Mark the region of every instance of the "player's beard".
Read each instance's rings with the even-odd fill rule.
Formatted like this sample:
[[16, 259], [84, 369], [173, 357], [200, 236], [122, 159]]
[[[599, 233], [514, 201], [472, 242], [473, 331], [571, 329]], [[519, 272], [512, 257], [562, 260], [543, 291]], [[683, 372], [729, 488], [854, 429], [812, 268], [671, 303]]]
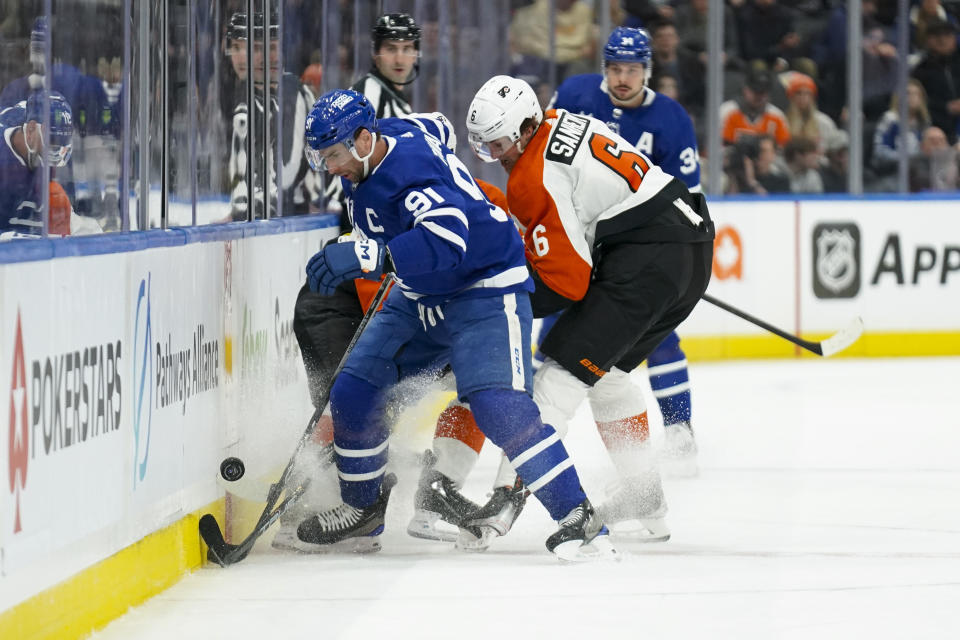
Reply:
[[[632, 88], [624, 85], [617, 86], [610, 89], [610, 94], [614, 102], [623, 105], [630, 103], [638, 97], [643, 91], [644, 86], [642, 84], [639, 88], [630, 92]], [[622, 89], [625, 93], [621, 94]]]

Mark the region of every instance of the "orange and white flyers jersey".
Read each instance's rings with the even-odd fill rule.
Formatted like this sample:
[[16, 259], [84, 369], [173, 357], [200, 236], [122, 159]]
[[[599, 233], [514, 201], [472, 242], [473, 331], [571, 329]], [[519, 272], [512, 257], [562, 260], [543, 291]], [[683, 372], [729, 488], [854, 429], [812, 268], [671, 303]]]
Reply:
[[649, 200], [673, 179], [598, 119], [561, 110], [547, 110], [544, 121], [512, 169], [506, 186], [509, 209], [524, 229], [524, 241], [528, 258], [544, 283], [554, 291], [572, 300], [579, 300], [586, 294], [593, 266], [592, 257], [598, 222], [611, 219]]

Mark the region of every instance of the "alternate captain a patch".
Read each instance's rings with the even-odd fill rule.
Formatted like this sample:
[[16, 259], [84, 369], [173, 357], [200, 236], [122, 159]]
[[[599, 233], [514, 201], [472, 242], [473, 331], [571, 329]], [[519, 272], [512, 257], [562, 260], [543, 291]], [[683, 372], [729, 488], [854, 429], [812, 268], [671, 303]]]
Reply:
[[564, 112], [558, 122], [547, 143], [546, 159], [570, 165], [585, 136], [588, 122], [584, 117], [573, 115], [568, 112]]

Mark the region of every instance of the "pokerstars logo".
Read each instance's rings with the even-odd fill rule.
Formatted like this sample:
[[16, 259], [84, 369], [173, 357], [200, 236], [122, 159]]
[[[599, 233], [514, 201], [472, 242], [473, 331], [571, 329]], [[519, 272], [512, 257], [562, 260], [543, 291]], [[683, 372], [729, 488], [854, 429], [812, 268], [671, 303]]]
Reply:
[[133, 402], [134, 451], [134, 489], [146, 476], [148, 462], [153, 413], [152, 408], [154, 367], [152, 344], [151, 290], [152, 274], [148, 273], [148, 277], [140, 281], [134, 323], [133, 368], [134, 397]]
[[123, 393], [119, 367], [122, 354], [122, 340], [92, 345], [46, 355], [28, 362], [24, 345], [21, 312], [18, 306], [14, 337], [13, 362], [10, 391], [10, 410], [8, 418], [9, 488], [14, 497], [14, 534], [23, 530], [22, 505], [27, 485], [28, 468], [39, 459], [52, 458], [65, 449], [80, 446], [119, 431], [121, 424]]
[[22, 337], [20, 311], [18, 307], [15, 336], [12, 381], [10, 392], [9, 437], [9, 475], [10, 491], [15, 495], [15, 511], [14, 534], [22, 530], [20, 511], [21, 492], [25, 490], [29, 460], [28, 449], [29, 437], [27, 403], [27, 388], [26, 369]]

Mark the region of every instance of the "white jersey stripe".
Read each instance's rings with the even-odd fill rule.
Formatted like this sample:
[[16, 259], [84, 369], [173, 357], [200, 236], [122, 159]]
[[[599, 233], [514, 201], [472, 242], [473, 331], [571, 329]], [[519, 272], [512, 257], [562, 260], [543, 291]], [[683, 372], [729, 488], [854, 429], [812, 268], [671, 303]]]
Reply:
[[384, 474], [387, 465], [384, 466], [375, 471], [365, 473], [355, 474], [345, 473], [338, 471], [339, 478], [343, 480], [357, 482], [371, 480], [376, 478]]
[[559, 475], [565, 470], [573, 466], [573, 460], [567, 457], [565, 460], [546, 473], [527, 485], [527, 488], [532, 492], [536, 492], [547, 484]]
[[469, 223], [465, 214], [458, 209], [450, 207], [446, 207], [444, 208], [432, 209], [416, 216], [415, 223], [418, 223], [426, 218], [444, 216], [452, 216], [458, 219], [463, 225], [469, 229]]
[[510, 460], [516, 470], [517, 468], [560, 440], [560, 435], [555, 432]]
[[690, 383], [687, 381], [674, 386], [663, 389], [653, 391], [654, 397], [658, 399], [673, 396], [690, 389]]
[[465, 241], [461, 236], [431, 221], [423, 221], [417, 220], [415, 224], [419, 224], [429, 231], [441, 238], [459, 247], [465, 252], [467, 249]]
[[524, 282], [530, 276], [526, 266], [519, 266], [513, 267], [491, 277], [480, 280], [468, 287], [468, 289], [481, 288], [498, 288], [505, 287]]
[[367, 97], [375, 108], [380, 105], [381, 101], [382, 87], [376, 79], [372, 78], [368, 78], [364, 84], [362, 93]]
[[[463, 290], [468, 290], [476, 288], [502, 288], [525, 282], [529, 277], [529, 273], [526, 266], [513, 267], [491, 277], [479, 280]], [[416, 300], [425, 296], [421, 294], [408, 290], [400, 279], [397, 279], [397, 284], [400, 288], [402, 293], [409, 299]]]
[[359, 458], [375, 456], [385, 451], [388, 445], [388, 440], [385, 440], [382, 444], [374, 448], [368, 449], [344, 449], [338, 446], [334, 445], [334, 449], [336, 454], [342, 457], [355, 458]]
[[678, 361], [650, 367], [648, 367], [648, 375], [661, 375], [673, 372], [687, 368], [688, 364], [685, 358]]

